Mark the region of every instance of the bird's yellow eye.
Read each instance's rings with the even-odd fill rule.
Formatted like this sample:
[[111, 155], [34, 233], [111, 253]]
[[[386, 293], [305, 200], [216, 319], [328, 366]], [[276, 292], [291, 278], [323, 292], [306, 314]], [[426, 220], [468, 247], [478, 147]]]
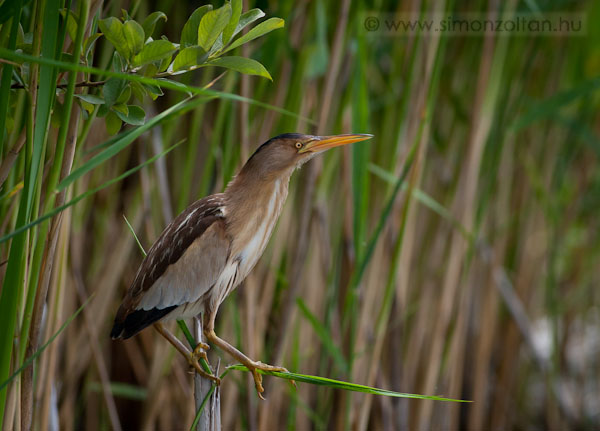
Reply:
[[296, 141], [295, 146], [297, 149], [301, 149], [303, 145], [301, 142], [297, 142]]

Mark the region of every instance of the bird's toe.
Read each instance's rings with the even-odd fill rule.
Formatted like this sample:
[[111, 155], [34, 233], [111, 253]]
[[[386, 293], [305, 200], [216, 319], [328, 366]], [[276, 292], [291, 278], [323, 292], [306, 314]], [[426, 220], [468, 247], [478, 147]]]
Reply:
[[260, 399], [265, 400], [265, 398], [261, 395], [264, 391], [264, 389], [262, 385], [262, 376], [258, 371], [258, 369], [254, 368], [251, 370], [252, 372], [257, 393]]

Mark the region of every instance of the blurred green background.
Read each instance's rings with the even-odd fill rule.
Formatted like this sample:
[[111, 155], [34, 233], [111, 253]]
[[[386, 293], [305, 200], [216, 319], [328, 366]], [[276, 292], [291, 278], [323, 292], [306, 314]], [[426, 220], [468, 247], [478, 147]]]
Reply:
[[[295, 389], [282, 379], [265, 377], [266, 402], [258, 401], [249, 375], [231, 371], [221, 386], [222, 429], [274, 430], [279, 429], [469, 429], [594, 429], [600, 427], [599, 171], [600, 3], [592, 1], [452, 2], [244, 1], [243, 11], [256, 7], [285, 21], [285, 26], [236, 49], [233, 54], [260, 61], [273, 79], [204, 67], [171, 79], [196, 88], [212, 83], [216, 97], [175, 113], [61, 188], [55, 184], [65, 177], [57, 161], [73, 156], [73, 172], [113, 144], [104, 119], [93, 116], [76, 96], [70, 117], [63, 114], [68, 72], [58, 66], [49, 80], [44, 67], [1, 55], [0, 119], [3, 125], [0, 203], [0, 235], [5, 236], [71, 198], [94, 191], [58, 216], [0, 243], [4, 332], [2, 382], [36, 350], [27, 348], [32, 316], [40, 347], [85, 303], [85, 307], [25, 372], [3, 387], [4, 430], [20, 429], [27, 404], [33, 405], [33, 428], [48, 429], [188, 429], [195, 415], [192, 383], [185, 361], [151, 329], [125, 342], [113, 342], [107, 337], [117, 308], [143, 257], [123, 215], [147, 250], [169, 221], [194, 200], [223, 188], [257, 146], [278, 133], [372, 133], [374, 138], [314, 159], [292, 178], [288, 201], [265, 254], [247, 280], [221, 305], [216, 332], [253, 358], [298, 371], [397, 391], [473, 400], [467, 404], [379, 397], [302, 384]], [[523, 14], [583, 17], [584, 31], [552, 34], [461, 34], [367, 31], [365, 18], [377, 17], [382, 25], [395, 13], [418, 15], [476, 13], [493, 20]], [[177, 42], [185, 23], [201, 1], [84, 1], [93, 29], [100, 18], [127, 14], [140, 22], [154, 11], [163, 11], [169, 20], [158, 19], [155, 33]], [[20, 43], [35, 43], [35, 26], [54, 1], [2, 2], [0, 35], [1, 47], [16, 51]], [[164, 96], [135, 102], [145, 110], [146, 121], [187, 98], [185, 92], [163, 88]], [[106, 70], [114, 47], [101, 37], [89, 53], [88, 64]], [[39, 72], [39, 89], [20, 81], [20, 73]], [[72, 61], [72, 34], [68, 30], [62, 51], [71, 55], [51, 57]], [[231, 358], [212, 348], [211, 363], [231, 364]], [[17, 16], [23, 28], [11, 46], [11, 24]], [[100, 190], [95, 189], [148, 161], [142, 168]], [[96, 75], [80, 71], [75, 81], [100, 81]], [[98, 88], [81, 86], [74, 91], [98, 94]], [[47, 136], [38, 128], [44, 118], [50, 123]], [[81, 3], [73, 0], [71, 8], [81, 19]], [[67, 30], [59, 16], [57, 33]], [[139, 126], [124, 124], [121, 133]], [[250, 104], [227, 94], [254, 100]]]

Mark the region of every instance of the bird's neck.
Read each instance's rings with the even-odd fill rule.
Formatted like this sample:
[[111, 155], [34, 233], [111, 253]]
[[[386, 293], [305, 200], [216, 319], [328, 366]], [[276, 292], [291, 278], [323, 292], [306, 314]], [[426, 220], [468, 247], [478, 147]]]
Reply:
[[261, 254], [279, 217], [288, 193], [289, 180], [293, 170], [278, 176], [269, 177], [252, 174], [248, 174], [242, 170], [231, 182], [225, 191], [226, 211], [227, 224], [229, 233], [234, 240], [231, 251], [232, 256], [248, 254], [248, 248], [257, 248], [251, 252]]

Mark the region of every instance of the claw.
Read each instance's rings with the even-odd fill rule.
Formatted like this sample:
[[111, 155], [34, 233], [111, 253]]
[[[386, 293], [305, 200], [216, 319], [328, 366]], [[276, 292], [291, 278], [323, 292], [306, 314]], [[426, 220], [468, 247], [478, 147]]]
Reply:
[[[206, 372], [200, 365], [194, 351], [194, 352], [190, 353], [188, 360], [191, 366], [194, 370], [196, 372], [202, 376], [211, 380], [214, 381], [217, 386], [219, 386], [221, 382], [220, 378], [212, 374]], [[200, 357], [207, 359], [206, 353], [201, 351]]]
[[[266, 400], [265, 399], [262, 394], [264, 391], [262, 384], [262, 375], [257, 371], [260, 370], [265, 371], [284, 372], [288, 372], [288, 370], [282, 367], [272, 366], [273, 365], [264, 364], [260, 361], [256, 361], [248, 364], [243, 364], [252, 372], [258, 397], [262, 400]], [[295, 387], [295, 382], [291, 381], [294, 385]]]
[[207, 344], [202, 342], [199, 342], [196, 346], [193, 352], [200, 351], [200, 349], [207, 350], [211, 349], [209, 348], [211, 347]]
[[208, 358], [206, 352], [204, 351], [210, 349], [210, 346], [204, 343], [201, 342], [197, 344], [197, 345], [192, 353], [192, 358], [193, 358], [198, 361], [201, 357], [202, 358], [207, 362], [208, 362]]

